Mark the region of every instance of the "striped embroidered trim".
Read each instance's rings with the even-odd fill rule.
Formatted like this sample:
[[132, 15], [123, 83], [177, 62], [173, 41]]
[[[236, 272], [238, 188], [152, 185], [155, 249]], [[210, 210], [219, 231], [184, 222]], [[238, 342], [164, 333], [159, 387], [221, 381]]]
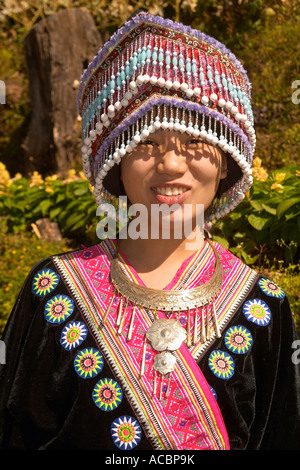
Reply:
[[157, 410], [153, 404], [150, 396], [145, 395], [141, 388], [141, 384], [132, 373], [129, 363], [124, 360], [124, 354], [116, 348], [110, 348], [114, 343], [114, 339], [108, 329], [99, 327], [99, 313], [95, 301], [92, 296], [86, 285], [81, 282], [80, 276], [73, 265], [71, 259], [67, 260], [67, 255], [60, 258], [53, 256], [53, 261], [60, 272], [64, 281], [67, 285], [75, 299], [95, 339], [100, 346], [112, 369], [118, 378], [138, 417], [140, 422], [146, 431], [151, 442], [155, 449], [160, 450], [170, 450], [176, 448], [176, 444], [166, 430], [161, 427], [159, 422], [156, 418], [157, 414]]

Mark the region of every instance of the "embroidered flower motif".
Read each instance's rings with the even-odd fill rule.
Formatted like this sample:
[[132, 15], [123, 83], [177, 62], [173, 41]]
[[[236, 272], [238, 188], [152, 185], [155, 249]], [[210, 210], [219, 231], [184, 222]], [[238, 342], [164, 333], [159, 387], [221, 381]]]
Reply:
[[70, 297], [63, 295], [59, 295], [61, 296], [56, 296], [52, 298], [46, 303], [44, 311], [45, 317], [47, 321], [54, 324], [58, 324], [63, 322], [73, 313], [74, 309], [74, 302]]
[[111, 435], [114, 443], [119, 449], [124, 450], [128, 450], [132, 449], [138, 445], [141, 439], [141, 430], [140, 426], [136, 420], [132, 417], [128, 416], [122, 416], [113, 421], [111, 428]]
[[34, 293], [35, 294], [41, 297], [45, 296], [48, 294], [57, 287], [58, 284], [60, 279], [60, 276], [56, 273], [50, 269], [45, 269], [47, 270], [42, 270], [37, 273], [34, 278], [32, 285], [32, 289]]
[[275, 297], [281, 299], [285, 297], [285, 293], [282, 288], [281, 288], [273, 282], [268, 279], [264, 278], [260, 278], [262, 279], [259, 279], [258, 284], [262, 291], [267, 295], [271, 297]]
[[105, 378], [100, 380], [96, 385], [93, 391], [92, 395], [94, 402], [101, 410], [106, 411], [111, 411], [118, 407], [121, 402], [123, 397], [123, 393], [121, 388], [117, 382], [112, 379]]
[[163, 351], [168, 350], [172, 351], [177, 350], [185, 339], [187, 334], [185, 330], [176, 319], [159, 319], [155, 320], [151, 327], [147, 330], [146, 335], [147, 339], [151, 342], [151, 346], [157, 351]]
[[252, 335], [248, 329], [242, 326], [238, 325], [230, 328], [227, 331], [224, 338], [226, 347], [231, 351], [238, 354], [244, 354], [251, 348], [253, 341]]
[[74, 360], [74, 367], [77, 374], [83, 379], [92, 378], [99, 374], [102, 370], [104, 365], [103, 357], [98, 350], [92, 348], [88, 348], [83, 350], [78, 353]]
[[258, 325], [265, 326], [269, 324], [271, 317], [271, 313], [270, 309], [266, 303], [259, 299], [252, 299], [254, 300], [249, 300], [244, 304], [243, 308], [243, 312], [246, 318], [250, 321]]
[[231, 356], [225, 352], [218, 350], [214, 350], [209, 357], [209, 366], [212, 372], [218, 377], [222, 379], [228, 379], [234, 375], [234, 368], [235, 370], [234, 362]]
[[88, 331], [86, 325], [82, 322], [69, 322], [65, 327], [62, 332], [60, 342], [63, 347], [67, 350], [71, 350], [77, 347], [86, 339]]

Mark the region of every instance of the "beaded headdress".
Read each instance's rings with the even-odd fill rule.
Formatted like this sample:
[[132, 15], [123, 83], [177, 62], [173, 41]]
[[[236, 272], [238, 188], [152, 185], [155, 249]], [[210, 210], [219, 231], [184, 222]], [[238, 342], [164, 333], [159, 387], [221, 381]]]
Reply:
[[157, 129], [169, 129], [190, 134], [218, 147], [227, 154], [228, 177], [221, 181], [217, 194], [206, 215], [206, 222], [226, 215], [241, 201], [252, 184], [251, 167], [256, 142], [251, 104], [251, 86], [243, 66], [223, 44], [195, 29], [145, 12], [140, 12], [131, 18], [115, 33], [94, 58], [83, 74], [78, 95], [78, 104], [82, 122], [82, 155], [84, 172], [94, 187], [94, 193], [98, 206], [104, 201], [114, 203], [123, 192], [118, 166], [122, 158]]

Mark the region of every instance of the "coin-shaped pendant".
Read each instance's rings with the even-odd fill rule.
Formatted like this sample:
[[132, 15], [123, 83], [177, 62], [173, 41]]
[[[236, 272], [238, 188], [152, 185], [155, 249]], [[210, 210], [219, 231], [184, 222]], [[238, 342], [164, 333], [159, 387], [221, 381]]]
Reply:
[[164, 351], [160, 353], [155, 356], [153, 365], [154, 369], [163, 375], [167, 374], [173, 371], [175, 367], [176, 362], [176, 358], [171, 353], [167, 351]]
[[146, 335], [147, 339], [151, 342], [151, 346], [157, 351], [163, 351], [168, 350], [173, 351], [178, 349], [186, 338], [187, 334], [185, 330], [176, 319], [159, 319], [155, 320], [151, 327], [147, 330]]

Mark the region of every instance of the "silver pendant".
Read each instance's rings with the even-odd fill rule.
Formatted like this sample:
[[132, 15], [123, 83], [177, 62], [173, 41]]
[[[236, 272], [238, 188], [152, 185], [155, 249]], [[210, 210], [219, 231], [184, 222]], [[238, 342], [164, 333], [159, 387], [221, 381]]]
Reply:
[[187, 335], [186, 331], [180, 324], [176, 319], [157, 319], [147, 331], [146, 334], [147, 339], [150, 341], [152, 347], [157, 351], [174, 351], [180, 348], [182, 342], [186, 339]]
[[152, 348], [159, 352], [154, 359], [154, 363], [153, 364], [154, 370], [163, 375], [173, 372], [176, 363], [176, 359], [170, 351], [174, 351], [180, 348], [187, 335], [186, 331], [176, 319], [157, 319], [147, 331], [146, 334], [146, 338], [150, 341]]
[[176, 363], [176, 359], [171, 352], [165, 351], [164, 351], [160, 353], [155, 356], [153, 365], [154, 369], [163, 375], [173, 372]]

